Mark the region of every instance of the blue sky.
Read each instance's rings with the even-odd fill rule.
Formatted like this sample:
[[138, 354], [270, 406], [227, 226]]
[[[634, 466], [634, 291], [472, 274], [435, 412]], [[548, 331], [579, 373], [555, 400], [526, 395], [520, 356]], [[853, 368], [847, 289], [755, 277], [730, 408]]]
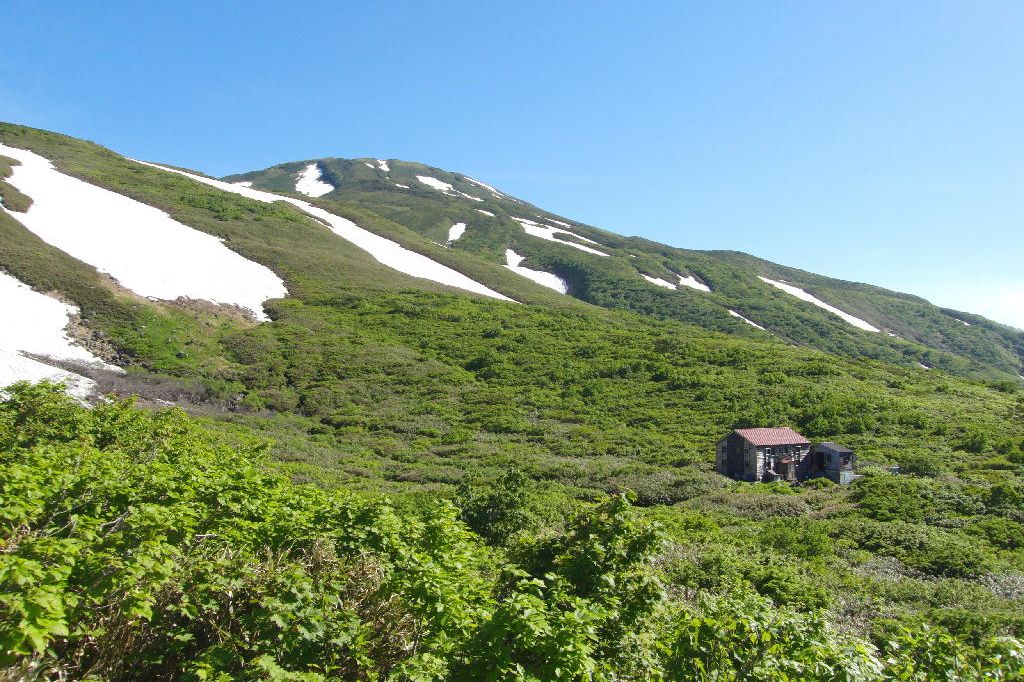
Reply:
[[940, 305], [969, 310], [1024, 328], [1024, 5], [1015, 1], [788, 2], [303, 2], [38, 3], [7, 0], [3, 11], [4, 57], [0, 61], [0, 119], [82, 136], [126, 154], [222, 174], [319, 156], [401, 158], [467, 173], [555, 212], [610, 229], [689, 248], [739, 249], [784, 264], [922, 295]]

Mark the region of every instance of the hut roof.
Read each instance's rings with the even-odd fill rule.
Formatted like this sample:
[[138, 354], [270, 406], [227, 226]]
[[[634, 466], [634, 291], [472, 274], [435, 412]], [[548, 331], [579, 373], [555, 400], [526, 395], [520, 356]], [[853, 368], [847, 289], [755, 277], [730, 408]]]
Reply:
[[773, 428], [758, 428], [736, 429], [736, 432], [752, 444], [756, 446], [798, 445], [809, 445], [810, 441], [790, 427], [775, 427]]

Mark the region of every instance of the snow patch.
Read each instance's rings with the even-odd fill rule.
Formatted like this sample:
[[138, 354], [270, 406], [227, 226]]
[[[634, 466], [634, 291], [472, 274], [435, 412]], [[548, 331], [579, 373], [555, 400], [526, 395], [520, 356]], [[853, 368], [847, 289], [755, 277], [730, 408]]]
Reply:
[[922, 363], [918, 362], [918, 366], [926, 370], [931, 370], [932, 368]]
[[380, 170], [386, 173], [390, 172], [390, 168], [388, 162], [384, 160], [377, 159], [376, 161]]
[[494, 213], [481, 209], [474, 209], [478, 212], [485, 215], [490, 217], [494, 217], [495, 215]]
[[965, 326], [972, 326], [971, 324], [963, 320], [956, 318], [952, 318], [956, 321], [964, 325]]
[[663, 279], [652, 277], [642, 273], [640, 273], [643, 278], [650, 283], [660, 287], [676, 290], [676, 285]]
[[410, 187], [406, 185], [397, 183], [394, 183], [396, 187], [398, 187], [404, 189], [410, 189]]
[[487, 184], [474, 179], [464, 175], [464, 179], [469, 182], [489, 191], [497, 198], [502, 198], [506, 196], [495, 188]]
[[573, 226], [567, 223], [557, 220], [549, 218], [548, 217], [547, 221], [567, 228], [572, 228]]
[[358, 226], [353, 222], [299, 199], [248, 188], [241, 188], [221, 181], [138, 160], [139, 163], [182, 175], [202, 183], [255, 200], [267, 203], [279, 201], [290, 203], [326, 225], [331, 231], [365, 251], [382, 264], [409, 275], [422, 278], [501, 300], [513, 300], [479, 283], [451, 268]]
[[450, 243], [458, 240], [464, 233], [466, 229], [466, 223], [456, 223], [449, 228], [448, 235], [448, 242]]
[[417, 175], [417, 180], [422, 183], [447, 195], [452, 196], [459, 196], [470, 199], [482, 203], [483, 199], [467, 194], [457, 190], [450, 184], [430, 176]]
[[321, 180], [322, 171], [317, 163], [310, 164], [298, 175], [295, 187], [296, 191], [305, 195], [316, 198], [333, 191], [335, 187]]
[[233, 183], [232, 184], [243, 187], [252, 187], [252, 181], [242, 181]]
[[[248, 260], [226, 247], [221, 240], [180, 223], [156, 208], [58, 172], [48, 160], [34, 153], [0, 144], [0, 153], [20, 160], [7, 181], [34, 200], [27, 213], [9, 214], [43, 240], [118, 280], [122, 286], [142, 296], [166, 301], [184, 297], [244, 307], [265, 321], [262, 305], [265, 300], [288, 295], [283, 281], [267, 267]], [[256, 192], [250, 188], [220, 183], [236, 192]]]
[[364, 165], [372, 170], [374, 170], [376, 169], [374, 165], [368, 162], [363, 162]]
[[709, 286], [698, 280], [692, 275], [687, 276], [677, 275], [679, 281], [679, 285], [684, 286], [705, 292], [712, 292]]
[[65, 331], [70, 317], [78, 313], [78, 309], [35, 291], [10, 275], [0, 272], [0, 315], [5, 323], [0, 326], [0, 389], [20, 380], [35, 382], [47, 379], [68, 384], [68, 393], [82, 400], [95, 390], [97, 384], [86, 377], [51, 366], [21, 354], [26, 353], [82, 363], [117, 371], [121, 369], [105, 363], [85, 349], [74, 344]]
[[608, 256], [609, 254], [603, 252], [578, 243], [560, 240], [555, 236], [558, 234], [566, 234], [581, 240], [594, 244], [599, 245], [598, 243], [574, 233], [568, 231], [537, 223], [529, 219], [513, 217], [513, 220], [518, 221], [527, 234], [549, 241], [561, 244], [575, 248], [579, 250], [601, 256]]
[[754, 322], [735, 311], [730, 309], [728, 310], [729, 314], [745, 322], [750, 325], [759, 329], [767, 332], [767, 330], [763, 327]]
[[759, 275], [760, 280], [792, 295], [800, 299], [822, 308], [838, 316], [851, 325], [863, 330], [874, 332], [880, 332], [881, 330], [861, 319], [847, 313], [821, 300], [799, 288], [781, 281], [772, 280]]
[[568, 286], [566, 281], [557, 275], [524, 267], [519, 264], [525, 259], [511, 249], [506, 249], [505, 253], [506, 259], [506, 263], [505, 267], [541, 285], [554, 290], [562, 294], [567, 294], [568, 290]]

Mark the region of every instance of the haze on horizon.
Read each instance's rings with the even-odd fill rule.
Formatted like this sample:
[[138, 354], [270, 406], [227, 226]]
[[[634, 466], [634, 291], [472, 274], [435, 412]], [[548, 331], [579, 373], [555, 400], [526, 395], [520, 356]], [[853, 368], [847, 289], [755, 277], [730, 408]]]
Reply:
[[788, 3], [772, 6], [743, 2], [558, 4], [528, 2], [500, 8], [462, 1], [434, 5], [406, 2], [356, 6], [314, 2], [286, 10], [273, 3], [221, 6], [192, 2], [155, 6], [113, 2], [52, 6], [18, 0], [5, 6], [6, 59], [0, 62], [0, 119], [91, 139], [127, 155], [224, 175], [286, 161], [331, 156], [401, 158], [463, 172], [555, 212], [608, 229], [688, 248], [737, 250], [818, 273], [917, 294], [939, 305], [978, 313], [1024, 330], [1024, 190], [1024, 4], [1010, 2]]

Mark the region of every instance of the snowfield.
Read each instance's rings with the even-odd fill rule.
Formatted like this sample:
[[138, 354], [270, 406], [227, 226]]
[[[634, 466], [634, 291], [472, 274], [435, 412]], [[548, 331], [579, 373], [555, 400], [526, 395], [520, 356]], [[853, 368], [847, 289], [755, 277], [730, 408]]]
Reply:
[[880, 332], [881, 330], [861, 319], [847, 313], [819, 299], [799, 288], [784, 282], [772, 280], [764, 277], [758, 276], [760, 280], [792, 295], [802, 300], [809, 302], [834, 314], [853, 326], [866, 331], [876, 332]]
[[525, 258], [511, 249], [506, 249], [505, 253], [506, 259], [506, 268], [541, 285], [554, 290], [562, 294], [567, 294], [568, 290], [568, 286], [566, 281], [554, 274], [523, 267], [520, 264]]
[[[0, 144], [0, 154], [20, 160], [7, 181], [34, 200], [27, 213], [8, 213], [43, 240], [116, 279], [125, 288], [150, 299], [171, 300], [183, 297], [242, 307], [251, 311], [258, 319], [266, 320], [262, 305], [265, 300], [288, 295], [283, 281], [268, 268], [245, 258], [226, 247], [221, 240], [180, 223], [158, 209], [58, 172], [48, 160], [34, 153]], [[256, 191], [224, 183], [234, 191]]]
[[70, 316], [78, 313], [76, 308], [33, 290], [10, 275], [0, 272], [0, 314], [5, 324], [0, 325], [0, 389], [20, 380], [35, 382], [47, 379], [66, 382], [70, 394], [80, 399], [84, 398], [95, 390], [95, 382], [87, 378], [21, 355], [24, 352], [94, 365], [113, 370], [120, 370], [105, 363], [85, 349], [75, 345], [65, 332]]
[[314, 163], [309, 165], [298, 175], [295, 187], [296, 191], [305, 195], [316, 198], [333, 191], [335, 187], [321, 180], [322, 176], [322, 171], [318, 164]]
[[640, 273], [643, 278], [650, 283], [660, 287], [676, 290], [676, 285], [663, 279], [652, 277], [642, 273]]
[[238, 186], [245, 187], [252, 187], [252, 181], [238, 181], [240, 182], [231, 183]]
[[710, 287], [696, 279], [693, 275], [690, 275], [685, 277], [681, 275], [677, 275], [679, 281], [679, 285], [684, 286], [705, 292], [711, 292]]
[[488, 211], [481, 209], [475, 209], [476, 211], [489, 217], [494, 217], [495, 214], [489, 211]]
[[253, 189], [240, 187], [218, 180], [147, 162], [137, 161], [138, 163], [185, 176], [202, 183], [258, 201], [267, 203], [283, 201], [291, 204], [323, 223], [334, 233], [368, 253], [379, 262], [391, 268], [409, 275], [426, 279], [489, 297], [507, 301], [514, 301], [457, 271], [401, 246], [397, 243], [368, 231], [352, 222], [302, 200]]
[[448, 242], [450, 243], [458, 240], [464, 233], [466, 229], [466, 223], [456, 223], [449, 228], [448, 237]]
[[376, 161], [380, 170], [386, 173], [390, 172], [390, 168], [388, 162], [384, 160], [377, 159]]
[[589, 243], [600, 245], [596, 242], [569, 231], [547, 225], [543, 225], [529, 219], [513, 217], [513, 220], [520, 223], [526, 233], [532, 236], [538, 237], [545, 240], [569, 246], [580, 250], [600, 256], [608, 256], [609, 254], [603, 252], [578, 243], [560, 240], [554, 235], [559, 234], [566, 234]]
[[464, 193], [456, 189], [450, 184], [430, 176], [417, 175], [417, 180], [422, 183], [449, 196], [454, 196], [467, 198], [482, 203], [483, 199]]
[[735, 311], [730, 309], [729, 314], [745, 322], [750, 325], [759, 329], [763, 331], [767, 331], [765, 328], [752, 321]]

